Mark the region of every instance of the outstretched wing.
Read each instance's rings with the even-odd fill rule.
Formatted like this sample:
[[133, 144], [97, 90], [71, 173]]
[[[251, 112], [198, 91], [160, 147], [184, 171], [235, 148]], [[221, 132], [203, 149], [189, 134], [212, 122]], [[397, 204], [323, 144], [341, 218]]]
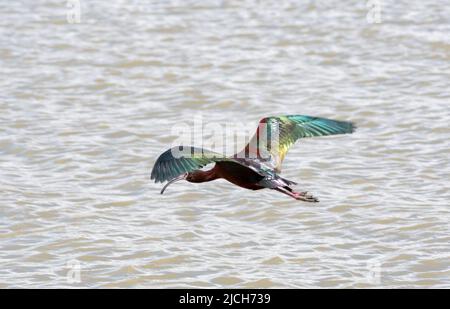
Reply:
[[160, 155], [155, 164], [151, 173], [151, 179], [153, 179], [157, 182], [162, 182], [171, 180], [182, 174], [200, 169], [208, 164], [223, 161], [235, 161], [218, 153], [201, 148], [186, 146], [179, 146], [169, 149]]
[[263, 164], [271, 168], [278, 173], [281, 171], [281, 167], [283, 160], [289, 149], [298, 139], [308, 137], [333, 135], [338, 134], [352, 133], [356, 127], [350, 122], [340, 121], [323, 118], [300, 115], [287, 115], [289, 116], [271, 117], [263, 118], [259, 123], [257, 131], [252, 138], [243, 151], [234, 156], [239, 157], [253, 158], [259, 161]]

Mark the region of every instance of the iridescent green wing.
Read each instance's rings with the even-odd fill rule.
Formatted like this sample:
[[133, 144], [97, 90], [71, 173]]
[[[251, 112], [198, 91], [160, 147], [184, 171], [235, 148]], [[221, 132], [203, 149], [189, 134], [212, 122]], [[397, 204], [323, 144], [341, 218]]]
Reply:
[[300, 115], [287, 115], [289, 116], [271, 117], [263, 118], [260, 122], [257, 131], [252, 138], [244, 150], [236, 156], [241, 156], [245, 155], [248, 158], [255, 158], [263, 164], [271, 168], [276, 172], [280, 172], [282, 163], [289, 149], [298, 139], [307, 137], [322, 136], [351, 133], [354, 131], [355, 127], [351, 122], [340, 121], [323, 118]]
[[200, 169], [209, 164], [221, 161], [228, 161], [231, 160], [218, 153], [201, 148], [186, 146], [178, 146], [169, 149], [160, 155], [155, 163], [151, 173], [151, 178], [158, 182], [170, 181], [180, 175], [189, 172]]

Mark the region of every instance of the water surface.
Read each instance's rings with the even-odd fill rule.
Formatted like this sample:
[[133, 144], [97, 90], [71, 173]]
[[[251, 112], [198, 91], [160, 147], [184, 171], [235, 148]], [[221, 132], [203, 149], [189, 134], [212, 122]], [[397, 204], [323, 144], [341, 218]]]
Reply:
[[[21, 0], [0, 4], [0, 192], [0, 287], [290, 287], [450, 287], [449, 165], [450, 143], [450, 7], [439, 1], [383, 1], [380, 23], [368, 23], [365, 1], [144, 1], [81, 1], [81, 23], [68, 23], [66, 2], [53, 0], [29, 1]], [[258, 120], [267, 115], [304, 114], [355, 121], [359, 128], [356, 134], [304, 140], [291, 149], [283, 166], [283, 177], [300, 182], [300, 190], [308, 190], [321, 199], [319, 204], [301, 203], [270, 190], [255, 192], [243, 190], [223, 181], [199, 185], [179, 183], [169, 188], [165, 196], [158, 195], [162, 185], [151, 184], [149, 174], [156, 157], [178, 137], [170, 131], [177, 122], [190, 123], [200, 112], [204, 123], [247, 123], [255, 128]]]

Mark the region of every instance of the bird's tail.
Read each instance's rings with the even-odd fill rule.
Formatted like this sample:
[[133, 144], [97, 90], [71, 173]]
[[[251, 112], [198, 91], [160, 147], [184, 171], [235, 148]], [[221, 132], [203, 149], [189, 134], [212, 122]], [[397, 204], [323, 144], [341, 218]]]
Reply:
[[270, 188], [271, 189], [279, 187], [288, 187], [292, 185], [297, 185], [297, 183], [283, 178], [278, 175], [277, 174], [275, 178], [264, 178], [258, 182], [258, 184], [266, 188]]
[[278, 176], [282, 181], [286, 183], [287, 186], [296, 185], [297, 185], [299, 184], [293, 181], [288, 180], [279, 176]]

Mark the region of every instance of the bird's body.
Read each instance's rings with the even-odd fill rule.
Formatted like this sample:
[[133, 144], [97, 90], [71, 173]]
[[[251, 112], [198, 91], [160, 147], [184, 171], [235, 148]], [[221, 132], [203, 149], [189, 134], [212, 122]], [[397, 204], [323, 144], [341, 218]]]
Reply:
[[[297, 115], [273, 117], [262, 118], [259, 128], [247, 146], [240, 152], [230, 157], [223, 156], [205, 149], [192, 147], [180, 146], [169, 149], [159, 156], [152, 171], [151, 178], [158, 182], [169, 181], [160, 193], [162, 194], [168, 185], [179, 180], [186, 180], [193, 183], [209, 182], [218, 179], [224, 179], [240, 187], [251, 190], [272, 189], [290, 196], [296, 199], [311, 202], [317, 202], [318, 200], [305, 192], [295, 192], [291, 186], [297, 183], [283, 178], [279, 174], [281, 170], [281, 164], [290, 146], [294, 144], [297, 139], [304, 137], [352, 133], [354, 129], [353, 123], [308, 116]], [[215, 163], [214, 167], [206, 171], [200, 169], [209, 163]]]
[[222, 178], [238, 186], [246, 189], [255, 190], [263, 189], [263, 187], [257, 183], [265, 177], [250, 169], [240, 164], [232, 162], [217, 162], [212, 170], [220, 178]]

